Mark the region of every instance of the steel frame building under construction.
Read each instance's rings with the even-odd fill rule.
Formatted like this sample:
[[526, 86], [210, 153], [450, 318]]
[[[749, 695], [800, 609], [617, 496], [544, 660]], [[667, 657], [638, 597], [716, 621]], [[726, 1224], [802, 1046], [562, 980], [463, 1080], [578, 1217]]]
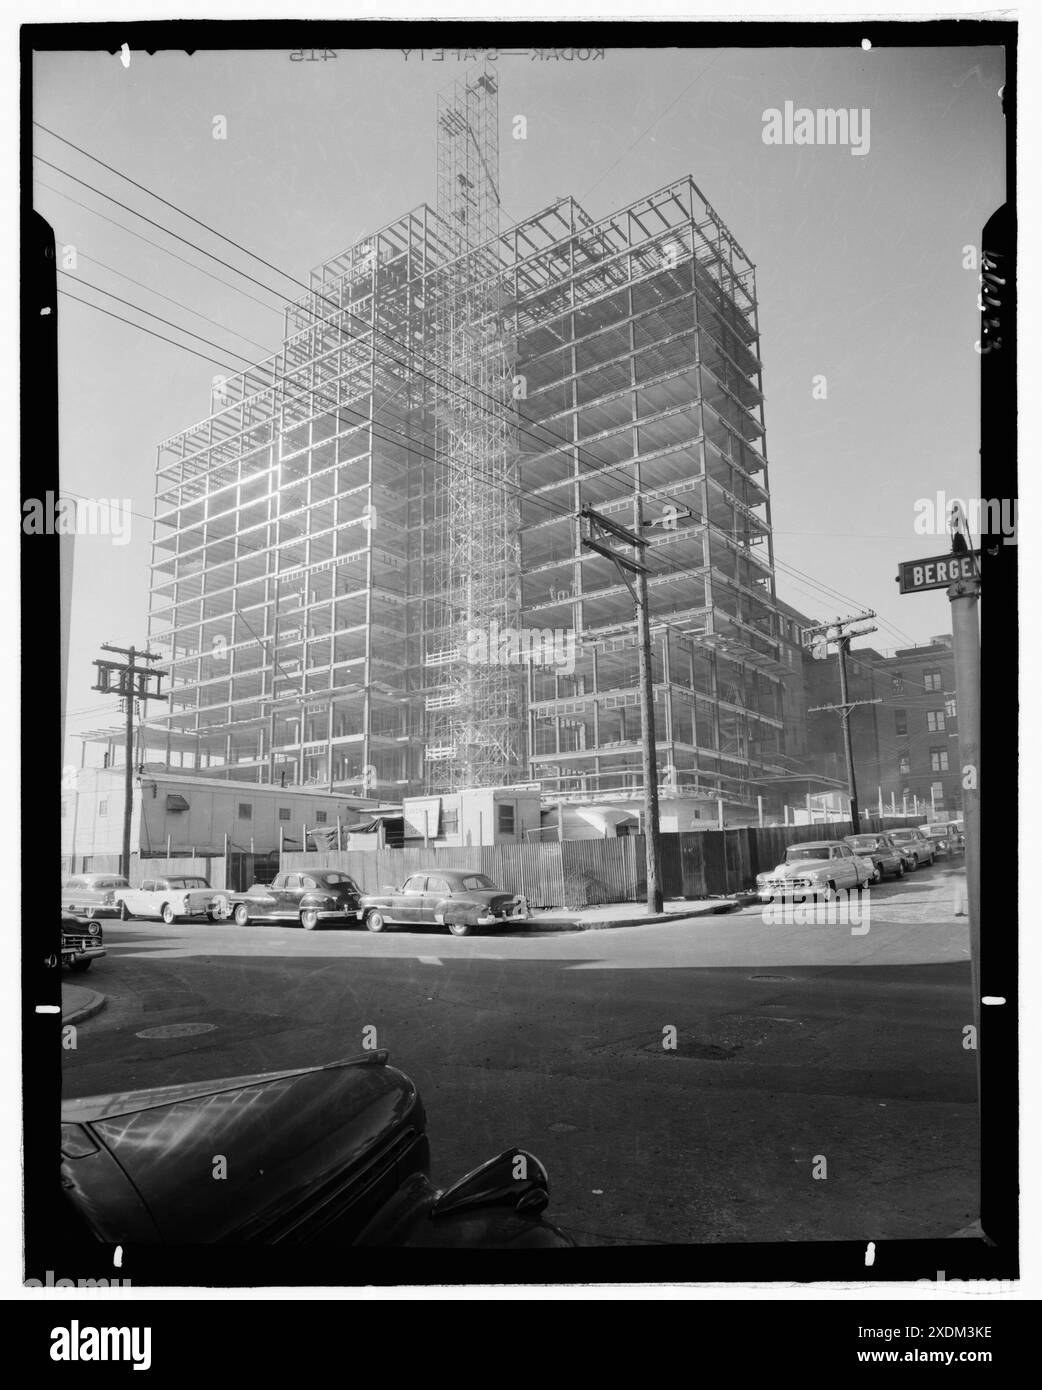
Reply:
[[236, 779], [319, 785], [388, 798], [461, 786], [538, 780], [548, 796], [596, 799], [640, 791], [640, 729], [633, 602], [611, 561], [582, 547], [579, 510], [587, 505], [630, 526], [639, 495], [646, 532], [660, 785], [669, 792], [747, 804], [785, 769], [779, 613], [776, 608], [754, 266], [689, 176], [595, 221], [570, 197], [510, 226], [500, 227], [494, 85], [460, 84], [439, 105], [439, 207], [418, 207], [311, 272], [309, 293], [287, 307], [280, 352], [237, 377], [216, 379], [209, 416], [159, 446], [148, 641], [170, 660], [169, 705], [143, 735], [167, 760]]

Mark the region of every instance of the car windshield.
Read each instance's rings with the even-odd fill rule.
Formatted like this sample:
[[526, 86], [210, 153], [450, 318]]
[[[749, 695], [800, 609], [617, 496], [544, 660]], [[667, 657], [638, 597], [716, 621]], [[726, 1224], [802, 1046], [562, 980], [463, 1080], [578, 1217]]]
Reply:
[[463, 877], [460, 881], [462, 889], [472, 891], [482, 891], [495, 889], [496, 885], [487, 876], [480, 874], [473, 874]]
[[856, 850], [860, 851], [865, 850], [870, 850], [878, 847], [879, 841], [874, 837], [861, 837], [850, 839], [847, 843]]
[[897, 842], [902, 843], [912, 840], [918, 837], [916, 831], [897, 831], [892, 833], [892, 839]]
[[169, 880], [169, 886], [173, 889], [206, 889], [210, 886], [205, 878], [199, 877], [183, 877]]
[[792, 862], [809, 859], [829, 860], [830, 856], [830, 848], [826, 846], [793, 846], [786, 850], [786, 862]]

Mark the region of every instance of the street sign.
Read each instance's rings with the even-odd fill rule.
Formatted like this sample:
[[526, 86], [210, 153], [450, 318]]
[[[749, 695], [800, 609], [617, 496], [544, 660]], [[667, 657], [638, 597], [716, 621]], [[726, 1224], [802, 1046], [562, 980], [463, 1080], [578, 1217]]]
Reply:
[[935, 589], [947, 588], [951, 583], [979, 578], [981, 551], [974, 550], [900, 563], [898, 578], [901, 594], [914, 593]]

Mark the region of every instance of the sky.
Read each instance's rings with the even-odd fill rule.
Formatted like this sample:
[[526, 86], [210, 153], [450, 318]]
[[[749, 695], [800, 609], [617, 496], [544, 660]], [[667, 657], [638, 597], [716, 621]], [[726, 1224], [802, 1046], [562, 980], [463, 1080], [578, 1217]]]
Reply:
[[[947, 538], [915, 531], [923, 500], [980, 495], [977, 269], [965, 248], [979, 248], [981, 227], [1004, 199], [1003, 57], [999, 49], [607, 49], [603, 58], [566, 62], [519, 56], [500, 58], [501, 202], [508, 222], [571, 193], [595, 219], [689, 173], [756, 265], [779, 596], [817, 619], [875, 608], [880, 630], [865, 642], [887, 651], [951, 630], [945, 592], [901, 597], [895, 582], [898, 562], [947, 551]], [[130, 65], [100, 52], [36, 55], [33, 118], [288, 274], [269, 269], [37, 128], [33, 152], [66, 172], [36, 162], [35, 205], [55, 231], [59, 267], [76, 257], [58, 286], [238, 368], [275, 352], [282, 337], [281, 301], [295, 296], [309, 270], [413, 206], [435, 200], [435, 102], [437, 91], [466, 71], [453, 52], [341, 51], [324, 61], [295, 61], [288, 51], [131, 54]], [[156, 444], [207, 415], [214, 364], [67, 298], [59, 298], [61, 480], [64, 492], [130, 502], [131, 538], [77, 537], [70, 663], [69, 732], [117, 722], [113, 700], [90, 692], [100, 643], [144, 642]], [[841, 145], [766, 144], [764, 112], [786, 104], [869, 112], [865, 154]], [[219, 351], [90, 288], [98, 286], [220, 345]], [[170, 236], [171, 230], [256, 278], [255, 284]], [[149, 225], [93, 190], [102, 190], [160, 225]], [[511, 138], [515, 115], [526, 117], [526, 139]]]

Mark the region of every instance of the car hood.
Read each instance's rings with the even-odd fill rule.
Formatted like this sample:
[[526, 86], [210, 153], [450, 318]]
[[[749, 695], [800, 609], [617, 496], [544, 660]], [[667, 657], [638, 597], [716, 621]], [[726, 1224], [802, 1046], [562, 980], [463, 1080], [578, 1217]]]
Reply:
[[771, 871], [773, 875], [784, 876], [798, 873], [803, 874], [812, 869], [828, 870], [830, 866], [830, 861], [808, 858], [795, 861], [786, 861], [777, 865], [775, 869]]
[[90, 1213], [102, 1239], [118, 1240], [138, 1193], [162, 1239], [181, 1243], [292, 1238], [290, 1231], [326, 1203], [346, 1201], [345, 1191], [376, 1156], [424, 1132], [424, 1113], [413, 1082], [387, 1063], [386, 1053], [375, 1052], [364, 1057], [315, 1067], [108, 1094], [63, 1103], [62, 1122], [90, 1126], [93, 1135], [115, 1158], [133, 1186], [125, 1191], [112, 1183], [110, 1170], [86, 1157], [64, 1160], [63, 1171], [76, 1197]]

